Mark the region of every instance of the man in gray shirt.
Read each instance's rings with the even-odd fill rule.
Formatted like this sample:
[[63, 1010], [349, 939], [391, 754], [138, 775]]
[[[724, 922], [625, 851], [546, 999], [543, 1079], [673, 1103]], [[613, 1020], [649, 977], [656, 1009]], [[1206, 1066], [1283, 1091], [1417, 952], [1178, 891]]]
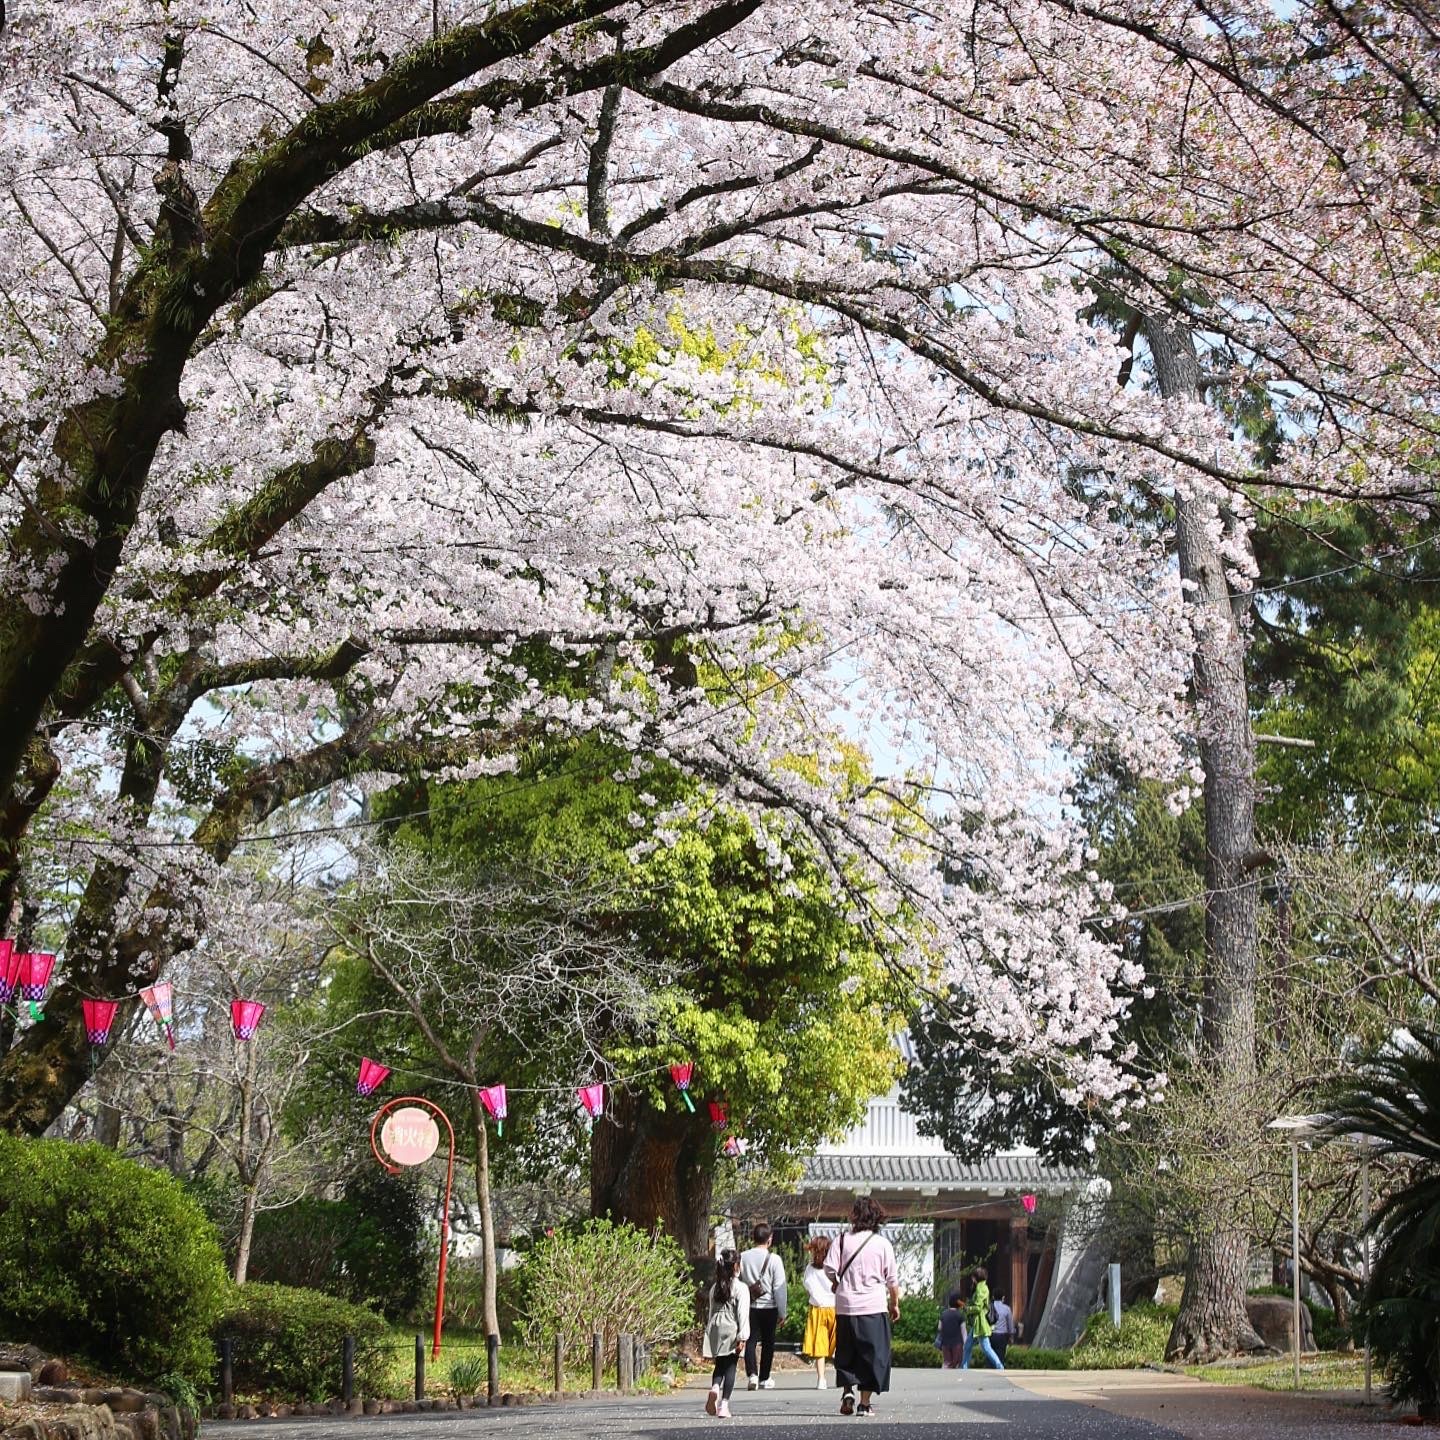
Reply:
[[741, 1255], [739, 1265], [739, 1281], [748, 1285], [750, 1296], [750, 1334], [745, 1351], [745, 1370], [748, 1390], [775, 1388], [771, 1375], [777, 1326], [785, 1319], [788, 1306], [787, 1279], [782, 1258], [772, 1251], [772, 1229], [766, 1222], [759, 1222], [752, 1231], [753, 1246]]

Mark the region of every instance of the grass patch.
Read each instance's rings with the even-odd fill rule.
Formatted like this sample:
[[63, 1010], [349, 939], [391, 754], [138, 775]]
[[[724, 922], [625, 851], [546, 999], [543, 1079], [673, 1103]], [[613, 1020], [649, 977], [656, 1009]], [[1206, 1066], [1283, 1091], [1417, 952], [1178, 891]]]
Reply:
[[1122, 1311], [1120, 1330], [1115, 1329], [1107, 1312], [1099, 1312], [1089, 1317], [1083, 1334], [1070, 1353], [1070, 1369], [1126, 1369], [1163, 1362], [1164, 1348], [1179, 1307], [1141, 1302]]
[[[1246, 1385], [1268, 1390], [1288, 1391], [1294, 1388], [1293, 1358], [1287, 1357], [1244, 1364], [1226, 1363], [1185, 1367], [1185, 1374], [1210, 1382], [1229, 1385]], [[1323, 1352], [1316, 1355], [1302, 1356], [1300, 1389], [1312, 1391], [1349, 1390], [1364, 1391], [1364, 1354]], [[1376, 1370], [1374, 1382], [1377, 1390], [1382, 1389], [1382, 1378]]]

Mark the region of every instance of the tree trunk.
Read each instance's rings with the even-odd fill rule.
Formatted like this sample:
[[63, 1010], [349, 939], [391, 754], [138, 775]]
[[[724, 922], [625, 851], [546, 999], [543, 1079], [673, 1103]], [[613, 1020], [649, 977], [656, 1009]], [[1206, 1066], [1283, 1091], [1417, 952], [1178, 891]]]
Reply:
[[244, 1186], [242, 1204], [242, 1209], [233, 1278], [236, 1285], [242, 1285], [246, 1283], [258, 1203], [257, 1185], [253, 1182]]
[[[1245, 1094], [1255, 1081], [1255, 1008], [1258, 949], [1258, 880], [1254, 831], [1255, 747], [1249, 714], [1245, 635], [1240, 622], [1247, 603], [1231, 595], [1217, 541], [1212, 501], [1180, 494], [1176, 500], [1178, 561], [1194, 635], [1193, 682], [1199, 721], [1199, 754], [1203, 770], [1206, 843], [1205, 964], [1202, 1017], [1202, 1061], [1216, 1081], [1216, 1096]], [[1167, 1345], [1167, 1359], [1201, 1362], [1238, 1351], [1266, 1348], [1247, 1320], [1245, 1301], [1249, 1241], [1237, 1194], [1222, 1194], [1191, 1244], [1180, 1308]], [[1144, 325], [1162, 392], [1168, 398], [1200, 404], [1204, 398], [1198, 359], [1190, 332], [1166, 319], [1148, 318]], [[1216, 1146], [1251, 1144], [1254, 1137], [1218, 1123], [1213, 1134]]]
[[478, 1090], [472, 1086], [470, 1090], [472, 1117], [476, 1146], [476, 1189], [481, 1218], [482, 1242], [482, 1276], [484, 1317], [487, 1336], [499, 1336], [497, 1299], [498, 1261], [493, 1214], [491, 1202], [486, 1114]]
[[657, 1225], [678, 1242], [691, 1262], [703, 1261], [708, 1256], [713, 1185], [713, 1134], [689, 1113], [655, 1110], [644, 1098], [615, 1091], [608, 1115], [594, 1126], [591, 1147], [591, 1215], [628, 1222], [647, 1230]]

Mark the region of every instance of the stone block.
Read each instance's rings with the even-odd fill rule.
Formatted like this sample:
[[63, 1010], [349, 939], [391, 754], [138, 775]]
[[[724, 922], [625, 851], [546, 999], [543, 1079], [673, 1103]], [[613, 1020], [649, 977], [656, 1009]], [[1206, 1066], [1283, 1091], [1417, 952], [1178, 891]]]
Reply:
[[417, 1413], [420, 1409], [420, 1402], [413, 1400], [406, 1400], [401, 1403], [402, 1412], [408, 1414]]
[[382, 1403], [377, 1400], [371, 1399], [363, 1402], [363, 1413], [368, 1416], [374, 1416], [382, 1413]]
[[248, 1420], [256, 1418], [256, 1409], [254, 1405], [248, 1403], [237, 1406], [236, 1413], [236, 1418], [244, 1420]]
[[142, 1391], [127, 1389], [106, 1392], [105, 1402], [113, 1414], [137, 1414], [147, 1409], [146, 1396]]
[[293, 1413], [293, 1407], [288, 1404], [277, 1404], [274, 1409], [275, 1418], [289, 1418]]
[[30, 1373], [32, 1380], [37, 1379], [40, 1371], [50, 1357], [32, 1344], [0, 1344], [0, 1370], [23, 1370]]
[[223, 1420], [230, 1420], [235, 1418], [236, 1408], [233, 1403], [222, 1403], [216, 1407], [216, 1418]]
[[0, 1371], [0, 1399], [12, 1402], [27, 1401], [31, 1398], [33, 1386], [31, 1371], [27, 1368], [22, 1370], [8, 1370]]
[[[1292, 1353], [1293, 1347], [1293, 1300], [1277, 1296], [1248, 1296], [1246, 1300], [1247, 1315], [1252, 1326], [1269, 1347], [1284, 1354]], [[1317, 1348], [1314, 1340], [1311, 1315], [1308, 1306], [1302, 1301], [1300, 1307], [1302, 1353], [1315, 1353]]]
[[53, 1385], [64, 1384], [69, 1378], [68, 1367], [63, 1359], [53, 1357], [46, 1360], [39, 1368], [39, 1372], [34, 1377], [40, 1384]]

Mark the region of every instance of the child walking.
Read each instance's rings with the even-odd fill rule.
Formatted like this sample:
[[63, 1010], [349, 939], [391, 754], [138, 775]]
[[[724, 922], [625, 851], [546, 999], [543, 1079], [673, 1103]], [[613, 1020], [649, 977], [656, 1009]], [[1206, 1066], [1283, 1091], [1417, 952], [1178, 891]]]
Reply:
[[723, 1252], [717, 1260], [715, 1280], [708, 1292], [708, 1315], [704, 1333], [702, 1355], [714, 1361], [712, 1380], [705, 1404], [706, 1414], [720, 1418], [731, 1418], [729, 1401], [733, 1391], [739, 1357], [750, 1334], [750, 1313], [748, 1288], [737, 1279], [738, 1257], [732, 1248]]
[[805, 1268], [803, 1278], [809, 1306], [801, 1353], [813, 1360], [817, 1378], [817, 1389], [827, 1389], [826, 1365], [836, 1351], [836, 1317], [834, 1284], [823, 1268], [831, 1243], [828, 1237], [811, 1238], [807, 1245], [809, 1261]]

